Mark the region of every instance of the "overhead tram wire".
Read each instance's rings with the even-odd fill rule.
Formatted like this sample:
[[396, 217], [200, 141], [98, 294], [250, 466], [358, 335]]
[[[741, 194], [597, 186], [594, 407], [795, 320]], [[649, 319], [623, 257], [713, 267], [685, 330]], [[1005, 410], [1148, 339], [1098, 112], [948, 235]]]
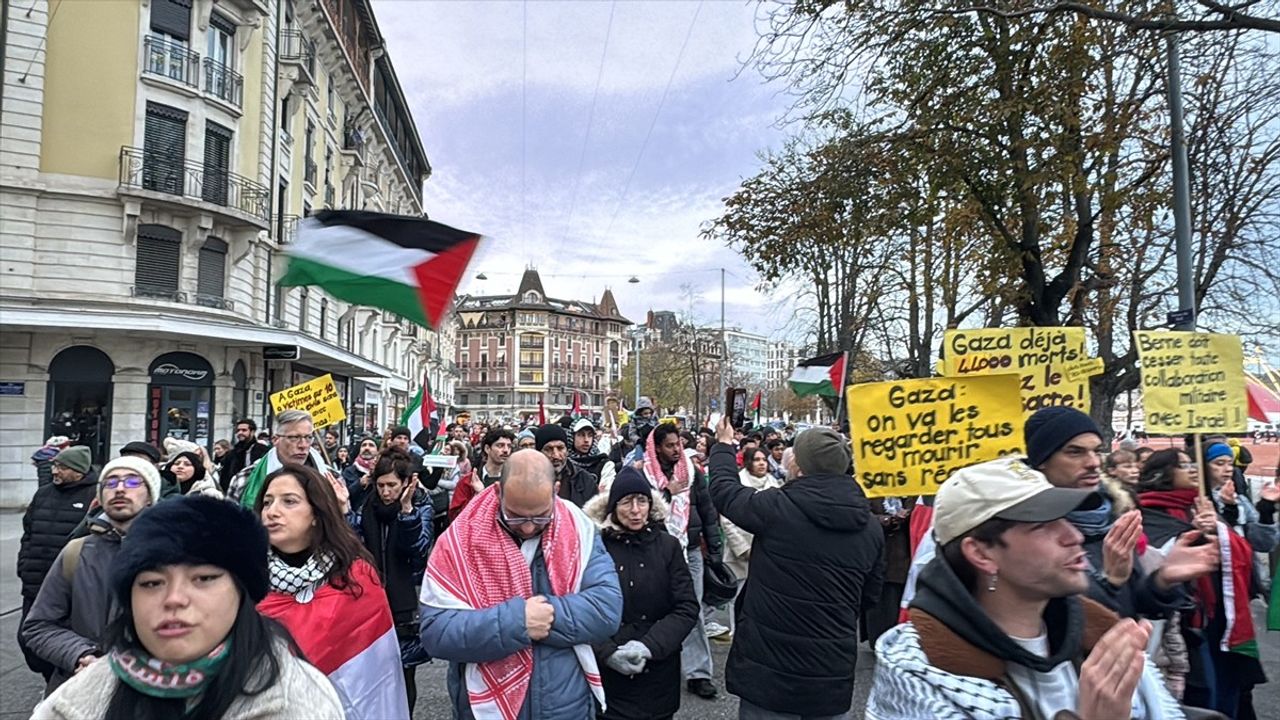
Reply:
[[572, 232], [572, 225], [581, 186], [583, 168], [593, 125], [598, 98], [602, 83], [603, 72], [611, 39], [612, 28], [616, 9], [616, 0], [611, 2], [604, 46], [600, 59], [595, 86], [587, 118], [587, 125], [577, 166], [569, 211], [566, 219], [565, 226], [568, 232]]
[[704, 1], [700, 0], [691, 19], [682, 44], [655, 112], [647, 131], [636, 159], [625, 183], [616, 208], [609, 222], [603, 235], [603, 239], [608, 239], [618, 216], [625, 202], [639, 165], [644, 156], [646, 150], [684, 55]]

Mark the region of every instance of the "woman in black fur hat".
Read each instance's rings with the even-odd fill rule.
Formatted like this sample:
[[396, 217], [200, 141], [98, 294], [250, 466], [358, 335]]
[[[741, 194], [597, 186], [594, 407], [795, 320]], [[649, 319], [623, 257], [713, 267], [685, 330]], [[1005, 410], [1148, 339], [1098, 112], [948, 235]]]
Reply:
[[344, 711], [336, 691], [322, 673], [301, 658], [287, 630], [258, 613], [254, 606], [268, 591], [266, 532], [250, 512], [228, 502], [196, 495], [158, 504], [134, 521], [112, 566], [111, 589], [122, 612], [106, 630], [107, 656], [86, 666], [35, 709], [32, 717], [41, 720], [167, 720], [173, 718], [260, 718], [341, 720]]

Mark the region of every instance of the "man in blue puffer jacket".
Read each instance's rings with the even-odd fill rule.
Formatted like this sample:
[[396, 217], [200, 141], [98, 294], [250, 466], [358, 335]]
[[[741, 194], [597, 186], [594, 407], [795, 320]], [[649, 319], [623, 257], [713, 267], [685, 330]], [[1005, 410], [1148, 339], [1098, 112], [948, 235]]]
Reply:
[[448, 685], [456, 719], [474, 720], [473, 707], [519, 720], [579, 720], [596, 717], [597, 704], [605, 701], [592, 645], [607, 640], [617, 631], [621, 620], [622, 596], [617, 573], [593, 523], [575, 505], [556, 496], [554, 470], [549, 460], [537, 450], [522, 450], [510, 456], [507, 476], [475, 497], [441, 537], [429, 561], [420, 599], [422, 644], [432, 657], [450, 661]]

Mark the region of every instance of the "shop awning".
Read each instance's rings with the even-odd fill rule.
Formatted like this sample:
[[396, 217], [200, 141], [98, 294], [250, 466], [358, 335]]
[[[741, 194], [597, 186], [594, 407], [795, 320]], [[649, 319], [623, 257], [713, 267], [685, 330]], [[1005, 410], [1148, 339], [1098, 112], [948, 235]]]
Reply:
[[298, 362], [339, 375], [384, 378], [394, 377], [392, 371], [388, 368], [308, 335], [288, 330], [228, 321], [194, 312], [189, 315], [179, 316], [151, 307], [101, 309], [90, 307], [61, 307], [52, 305], [37, 307], [0, 304], [0, 326], [7, 331], [40, 331], [54, 328], [91, 331], [96, 330], [142, 334], [150, 338], [167, 338], [183, 342], [214, 341], [229, 347], [258, 348], [267, 345], [296, 345], [301, 349]]

